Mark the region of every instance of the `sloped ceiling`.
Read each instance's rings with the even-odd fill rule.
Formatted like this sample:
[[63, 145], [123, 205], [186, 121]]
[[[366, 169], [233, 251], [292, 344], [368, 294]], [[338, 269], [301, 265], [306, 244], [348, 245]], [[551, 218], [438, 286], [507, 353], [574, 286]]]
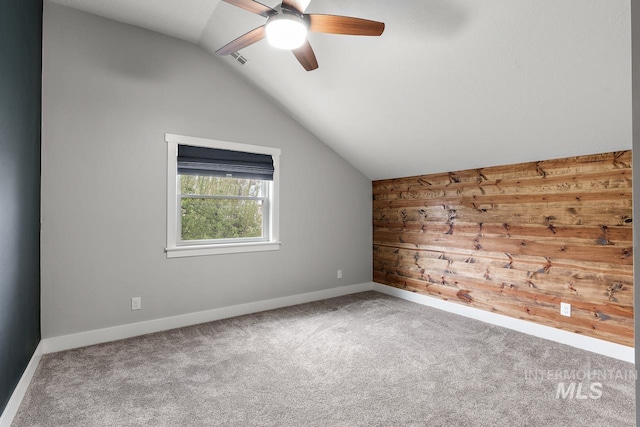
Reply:
[[[230, 57], [220, 58], [287, 110], [294, 118], [371, 179], [381, 179], [627, 149], [631, 148], [631, 56], [630, 1], [624, 0], [374, 0], [312, 0], [306, 12], [354, 16], [386, 22], [386, 31], [380, 38], [313, 34], [308, 35], [321, 68], [306, 73], [290, 52], [273, 49], [265, 40], [240, 51], [249, 62], [242, 66]], [[54, 0], [55, 2], [199, 44], [211, 54], [231, 40], [264, 23], [264, 18], [217, 0]], [[275, 7], [280, 2], [264, 0], [264, 4]]]

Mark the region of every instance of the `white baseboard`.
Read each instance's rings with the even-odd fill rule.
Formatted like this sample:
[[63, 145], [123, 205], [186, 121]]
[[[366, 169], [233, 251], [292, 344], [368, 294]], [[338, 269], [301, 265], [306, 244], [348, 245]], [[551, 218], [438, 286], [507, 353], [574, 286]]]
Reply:
[[371, 290], [481, 321], [607, 356], [632, 363], [634, 363], [634, 348], [550, 327], [527, 321], [466, 306], [372, 282], [359, 284], [261, 301], [141, 322], [61, 336], [43, 339], [39, 347], [44, 354], [128, 338], [233, 317], [331, 298]]
[[617, 359], [632, 363], [635, 363], [634, 348], [591, 337], [586, 336], [523, 320], [459, 304], [377, 283], [374, 283], [372, 290], [396, 297], [470, 318], [560, 343]]
[[10, 427], [22, 401], [35, 372], [43, 353], [42, 340], [38, 345], [25, 370], [21, 378], [13, 392], [4, 410], [0, 416], [0, 427]]
[[193, 325], [269, 310], [331, 298], [372, 290], [373, 282], [365, 283], [272, 299], [175, 316], [96, 330], [43, 339], [43, 350], [45, 354], [107, 342]]

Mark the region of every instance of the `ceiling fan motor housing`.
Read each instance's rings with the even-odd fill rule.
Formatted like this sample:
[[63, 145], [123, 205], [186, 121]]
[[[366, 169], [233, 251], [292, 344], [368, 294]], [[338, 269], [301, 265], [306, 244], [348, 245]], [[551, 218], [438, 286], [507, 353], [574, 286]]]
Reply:
[[266, 36], [272, 46], [282, 49], [295, 49], [301, 46], [305, 42], [307, 35], [309, 25], [303, 14], [297, 11], [286, 8], [278, 7], [275, 14], [269, 16], [265, 25]]

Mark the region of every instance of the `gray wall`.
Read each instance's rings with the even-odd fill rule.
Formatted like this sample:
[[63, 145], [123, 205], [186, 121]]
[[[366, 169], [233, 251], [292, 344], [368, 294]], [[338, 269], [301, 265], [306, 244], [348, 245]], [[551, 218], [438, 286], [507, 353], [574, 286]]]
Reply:
[[[371, 277], [371, 189], [369, 180], [232, 72], [226, 65], [192, 44], [46, 2], [44, 18], [43, 72], [42, 245], [42, 320], [44, 338], [370, 281]], [[281, 251], [270, 252], [167, 259], [163, 251], [166, 243], [166, 132], [281, 148]], [[129, 309], [131, 296], [141, 296], [143, 309], [133, 312]], [[342, 280], [335, 278], [339, 267], [345, 272]]]
[[40, 173], [41, 81], [42, 0], [0, 0], [0, 243], [0, 410], [1, 414], [40, 340], [40, 272], [39, 267]]

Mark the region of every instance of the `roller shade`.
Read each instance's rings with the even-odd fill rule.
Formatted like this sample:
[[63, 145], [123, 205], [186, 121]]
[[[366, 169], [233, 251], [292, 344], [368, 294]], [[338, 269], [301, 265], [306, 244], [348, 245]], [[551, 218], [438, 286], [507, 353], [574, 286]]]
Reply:
[[274, 167], [271, 155], [250, 153], [237, 151], [182, 145], [178, 145], [178, 153], [177, 162], [178, 174], [189, 175], [228, 177], [250, 179], [273, 180]]

